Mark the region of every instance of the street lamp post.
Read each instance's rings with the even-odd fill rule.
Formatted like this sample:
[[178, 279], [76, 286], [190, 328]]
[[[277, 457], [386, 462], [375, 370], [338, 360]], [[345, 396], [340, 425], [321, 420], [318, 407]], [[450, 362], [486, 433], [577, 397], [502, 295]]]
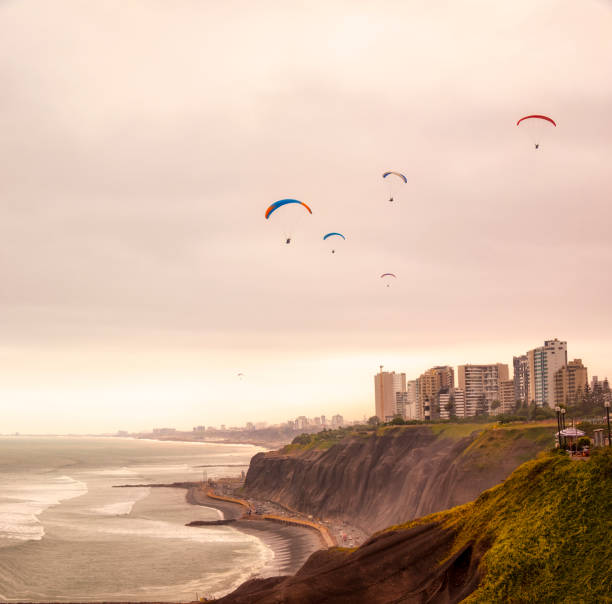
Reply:
[[[565, 408], [561, 408], [561, 420], [562, 430], [565, 430], [565, 418], [566, 410]], [[568, 448], [567, 447], [566, 437], [564, 436], [563, 435], [564, 445], [564, 449]]]
[[554, 409], [556, 413], [557, 420], [558, 434], [557, 432], [558, 440], [558, 445], [560, 449], [561, 447], [561, 427], [560, 412], [560, 408], [557, 404]]
[[607, 399], [604, 403], [604, 404], [606, 411], [607, 420], [608, 434], [608, 446], [612, 446], [612, 443], [610, 427], [610, 400], [608, 397]]

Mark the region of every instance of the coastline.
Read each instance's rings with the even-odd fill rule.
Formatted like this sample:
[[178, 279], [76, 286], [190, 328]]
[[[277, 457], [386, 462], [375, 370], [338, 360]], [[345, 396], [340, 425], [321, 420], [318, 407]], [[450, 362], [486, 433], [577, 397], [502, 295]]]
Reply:
[[[222, 499], [212, 498], [198, 487], [193, 486], [186, 494], [186, 501], [193, 505], [200, 505], [218, 510], [223, 516], [223, 520], [231, 521], [230, 527], [257, 538], [273, 551], [274, 556], [268, 564], [255, 575], [260, 578], [265, 578], [282, 575], [294, 574], [314, 552], [326, 547], [319, 532], [310, 527], [270, 521], [263, 519], [247, 520], [242, 518], [246, 508], [243, 504], [235, 503]], [[200, 526], [193, 529], [198, 530]]]

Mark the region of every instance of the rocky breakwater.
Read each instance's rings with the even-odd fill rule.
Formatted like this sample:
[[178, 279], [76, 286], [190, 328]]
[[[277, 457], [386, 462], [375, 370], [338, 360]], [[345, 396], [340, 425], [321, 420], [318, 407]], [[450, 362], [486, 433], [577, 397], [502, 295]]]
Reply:
[[552, 444], [554, 429], [548, 425], [530, 424], [508, 427], [485, 427], [475, 424], [438, 424], [434, 425], [402, 426], [323, 433], [306, 437], [309, 441], [290, 445], [279, 451], [260, 453], [253, 457], [246, 478], [244, 492], [247, 496], [275, 502], [314, 517], [335, 522], [344, 520], [368, 533], [402, 522], [471, 501], [483, 491], [501, 482], [518, 466]]

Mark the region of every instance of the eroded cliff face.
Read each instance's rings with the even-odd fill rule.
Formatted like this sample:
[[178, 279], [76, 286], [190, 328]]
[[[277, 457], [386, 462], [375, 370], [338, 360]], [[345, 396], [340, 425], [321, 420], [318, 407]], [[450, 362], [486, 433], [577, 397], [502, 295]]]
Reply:
[[480, 579], [479, 563], [483, 552], [469, 542], [456, 552], [450, 552], [456, 532], [433, 523], [408, 530], [387, 532], [375, 536], [354, 552], [331, 549], [314, 553], [296, 575], [287, 577], [274, 577], [267, 579], [254, 579], [245, 583], [232, 593], [219, 600], [219, 604], [277, 604], [281, 602], [287, 604], [387, 604], [392, 601], [407, 604], [455, 604], [467, 597], [476, 587]]
[[454, 427], [399, 426], [374, 434], [352, 436], [326, 450], [313, 449], [285, 454], [277, 451], [259, 454], [253, 457], [246, 477], [245, 492], [248, 496], [273, 501], [318, 518], [334, 520], [345, 520], [368, 533], [473, 500], [478, 494], [502, 481], [520, 464], [551, 444], [549, 427], [540, 434], [537, 428], [523, 428], [477, 429], [467, 436], [457, 436]]

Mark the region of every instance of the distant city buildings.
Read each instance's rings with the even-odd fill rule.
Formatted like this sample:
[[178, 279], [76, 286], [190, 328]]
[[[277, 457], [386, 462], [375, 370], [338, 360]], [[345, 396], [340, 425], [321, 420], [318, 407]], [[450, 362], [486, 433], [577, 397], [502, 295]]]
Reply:
[[485, 414], [513, 414], [518, 406], [533, 405], [553, 408], [557, 405], [577, 405], [588, 395], [597, 400], [612, 396], [607, 379], [602, 382], [594, 375], [589, 389], [588, 372], [581, 359], [567, 360], [567, 342], [555, 338], [544, 342], [544, 346], [536, 347], [525, 354], [512, 357], [513, 377], [509, 377], [509, 365], [502, 363], [458, 365], [458, 388], [454, 384], [454, 369], [449, 366], [438, 366], [428, 369], [415, 380], [406, 380], [406, 373], [380, 371], [375, 377], [375, 411], [379, 421], [389, 421], [398, 415], [406, 420], [424, 420], [462, 418]]
[[343, 426], [344, 424], [344, 419], [342, 415], [337, 414], [337, 415], [332, 416], [332, 428], [338, 428]]
[[[315, 428], [322, 429], [326, 429], [330, 427], [335, 428], [341, 427], [347, 424], [342, 415], [337, 414], [333, 416], [332, 415], [331, 424], [327, 422], [325, 415], [317, 416], [310, 418], [301, 415], [294, 420], [288, 420], [285, 425], [294, 430], [303, 430]], [[359, 422], [351, 422], [354, 423], [361, 423]]]

